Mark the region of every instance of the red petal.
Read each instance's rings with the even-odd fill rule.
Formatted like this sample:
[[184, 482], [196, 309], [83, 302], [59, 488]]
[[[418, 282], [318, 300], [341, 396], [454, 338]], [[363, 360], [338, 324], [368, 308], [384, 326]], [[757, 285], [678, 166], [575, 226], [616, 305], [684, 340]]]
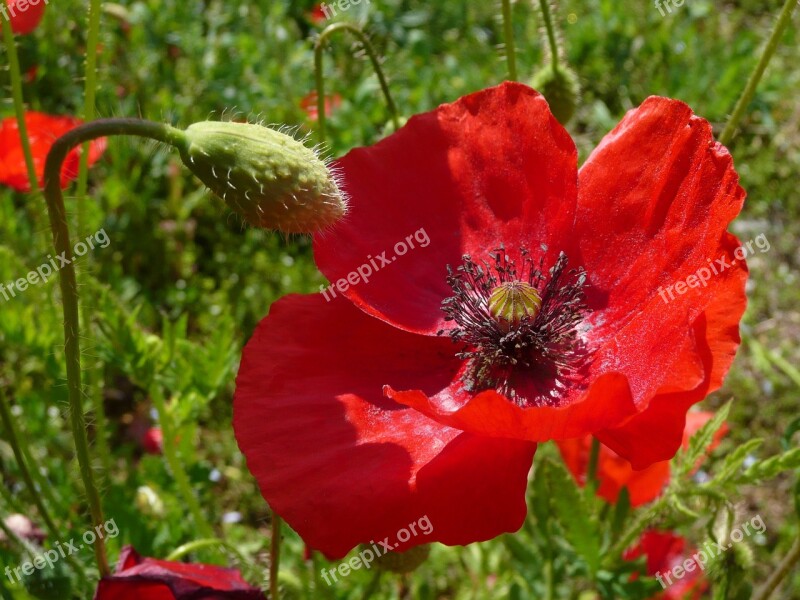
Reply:
[[535, 445], [526, 442], [478, 437], [444, 426], [383, 396], [382, 387], [387, 384], [437, 389], [448, 382], [459, 365], [449, 340], [405, 333], [365, 314], [343, 299], [326, 302], [320, 294], [309, 296], [289, 296], [275, 303], [244, 350], [234, 402], [234, 428], [238, 442], [266, 500], [310, 545], [331, 557], [341, 557], [358, 544], [397, 539], [397, 532], [427, 516], [432, 528], [430, 535], [411, 536], [398, 550], [435, 540], [448, 544], [465, 544], [519, 529], [525, 517], [525, 487]]
[[264, 600], [265, 596], [259, 589], [249, 585], [237, 570], [202, 564], [192, 564], [160, 560], [140, 557], [130, 545], [122, 550], [115, 573], [102, 579], [99, 583], [94, 600], [137, 600], [143, 598], [150, 600], [187, 600], [203, 598], [242, 600]]
[[396, 391], [394, 386], [386, 388], [386, 396], [413, 408], [445, 425], [485, 436], [504, 437], [541, 442], [553, 439], [565, 439], [579, 437], [622, 421], [636, 412], [627, 382], [622, 375], [611, 373], [597, 378], [581, 398], [572, 403], [559, 407], [546, 406], [522, 408], [495, 391], [489, 390], [473, 395], [462, 391], [459, 378], [455, 376], [451, 386], [431, 396], [420, 390]]
[[591, 337], [598, 349], [593, 359], [627, 376], [641, 413], [626, 424], [598, 434], [599, 438], [639, 468], [672, 457], [680, 444], [687, 409], [719, 386], [739, 344], [738, 325], [745, 306], [746, 263], [740, 259], [718, 274], [710, 273], [704, 287], [696, 278], [684, 294], [666, 292], [666, 288], [701, 272], [712, 261], [726, 257], [732, 260], [737, 240], [725, 231], [729, 223], [740, 211], [744, 197], [728, 151], [713, 141], [710, 126], [681, 102], [651, 97], [638, 109], [630, 112], [593, 153], [580, 172], [577, 228], [584, 263], [589, 275], [589, 301], [593, 308]]
[[[596, 494], [614, 504], [623, 488], [627, 487], [632, 507], [636, 507], [647, 503], [658, 497], [670, 479], [670, 467], [668, 461], [656, 463], [641, 471], [634, 471], [630, 463], [605, 446], [600, 445], [596, 475], [600, 485]], [[557, 442], [560, 451], [566, 465], [579, 485], [583, 486], [586, 482], [591, 443], [591, 435], [580, 439], [565, 440]]]
[[[478, 261], [503, 242], [508, 249], [550, 247], [547, 262], [551, 265], [572, 230], [576, 192], [577, 149], [567, 133], [551, 114], [546, 102], [537, 92], [519, 84], [509, 83], [473, 94], [428, 113], [412, 117], [400, 131], [372, 147], [356, 149], [337, 162], [351, 200], [349, 215], [328, 232], [315, 236], [315, 254], [318, 266], [332, 283], [341, 280], [344, 292], [359, 308], [402, 329], [431, 335], [452, 325], [443, 321], [440, 302], [453, 293], [446, 283], [446, 266], [458, 267], [465, 252]], [[362, 267], [375, 271], [369, 279], [349, 286], [346, 278]]]
[[[54, 116], [36, 112], [27, 112], [25, 118], [35, 169], [40, 186], [43, 185], [44, 166], [47, 155], [55, 140], [82, 123], [78, 118]], [[30, 186], [16, 118], [10, 117], [0, 122], [0, 182], [22, 192], [30, 192]], [[64, 188], [77, 177], [81, 148], [76, 148], [69, 152], [62, 168], [60, 185]], [[106, 148], [106, 138], [90, 141], [89, 166], [93, 165], [102, 155]]]
[[641, 537], [638, 544], [626, 552], [624, 556], [625, 560], [633, 560], [643, 555], [647, 558], [647, 575], [660, 577], [666, 587], [665, 591], [654, 596], [651, 600], [699, 600], [708, 587], [708, 583], [703, 574], [702, 569], [696, 567], [691, 571], [685, 571], [681, 580], [675, 577], [669, 572], [674, 568], [683, 564], [685, 560], [695, 557], [694, 549], [687, 547], [687, 543], [684, 538], [671, 532], [648, 530]]

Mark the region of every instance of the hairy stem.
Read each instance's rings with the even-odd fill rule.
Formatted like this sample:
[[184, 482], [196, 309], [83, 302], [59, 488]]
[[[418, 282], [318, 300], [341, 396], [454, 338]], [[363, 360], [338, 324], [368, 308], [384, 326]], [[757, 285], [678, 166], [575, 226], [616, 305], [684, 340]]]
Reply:
[[320, 142], [326, 142], [326, 134], [325, 93], [323, 70], [323, 56], [324, 44], [331, 35], [341, 30], [347, 31], [354, 35], [362, 44], [370, 59], [376, 73], [392, 119], [395, 129], [399, 128], [399, 120], [396, 106], [393, 100], [382, 68], [377, 54], [365, 33], [355, 24], [344, 22], [328, 25], [320, 34], [315, 45], [315, 72], [319, 131]]
[[549, 3], [550, 0], [539, 0], [539, 4], [542, 15], [543, 23], [547, 33], [552, 69], [554, 72], [558, 71], [559, 65], [559, 53], [556, 35]]
[[[183, 133], [163, 124], [131, 119], [103, 119], [79, 126], [58, 139], [53, 145], [46, 159], [44, 175], [44, 189], [56, 253], [67, 262], [59, 271], [59, 277], [64, 318], [64, 330], [68, 396], [70, 409], [70, 422], [82, 480], [86, 493], [93, 527], [103, 526], [103, 514], [99, 492], [94, 479], [83, 408], [83, 392], [81, 380], [80, 333], [79, 306], [73, 250], [70, 241], [69, 229], [63, 195], [60, 185], [60, 172], [67, 155], [72, 149], [85, 142], [104, 136], [123, 134], [141, 136], [176, 145], [183, 144]], [[95, 557], [101, 576], [110, 574], [103, 537], [98, 537], [94, 547]]]
[[[96, 111], [97, 67], [101, 6], [103, 0], [89, 0], [88, 29], [85, 65], [84, 104], [83, 119], [87, 122], [94, 120]], [[97, 386], [98, 378], [94, 371], [86, 371], [87, 393], [92, 402], [95, 427], [95, 442], [104, 473], [109, 474], [113, 471], [106, 432], [106, 416], [101, 387]], [[87, 219], [86, 215], [89, 155], [90, 151], [90, 143], [86, 141], [81, 148], [77, 186], [77, 220], [76, 224], [78, 236], [83, 233]], [[90, 338], [91, 320], [91, 311], [84, 305], [82, 315], [86, 338]]]
[[799, 0], [786, 0], [765, 48], [744, 89], [719, 139], [720, 144], [727, 146], [732, 140], [738, 126], [755, 94], [758, 85], [780, 42], [782, 36], [791, 21], [792, 15]]
[[513, 27], [511, 0], [502, 0], [502, 8], [504, 28], [505, 48], [509, 79], [512, 81], [517, 81], [516, 52]]
[[[12, 97], [14, 106], [23, 153], [31, 190], [35, 193], [39, 192], [40, 188], [35, 169], [34, 161], [25, 119], [25, 110], [22, 89], [22, 78], [15, 40], [9, 19], [4, 16], [0, 16], [2, 24], [2, 35], [5, 45], [6, 53], [8, 57]], [[32, 215], [36, 214], [31, 210]]]

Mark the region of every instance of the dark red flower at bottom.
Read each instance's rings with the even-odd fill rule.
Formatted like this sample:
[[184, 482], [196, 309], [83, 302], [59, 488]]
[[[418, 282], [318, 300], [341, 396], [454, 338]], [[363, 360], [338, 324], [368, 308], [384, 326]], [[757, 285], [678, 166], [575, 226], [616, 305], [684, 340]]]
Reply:
[[655, 577], [664, 588], [663, 592], [656, 595], [650, 600], [698, 600], [709, 586], [703, 574], [703, 570], [693, 557], [694, 550], [689, 547], [686, 539], [673, 533], [649, 530], [642, 535], [637, 545], [626, 552], [624, 556], [625, 560], [633, 560], [644, 555], [647, 562], [647, 576]]
[[[25, 115], [25, 122], [32, 152], [35, 171], [40, 186], [43, 185], [43, 176], [46, 157], [56, 139], [83, 123], [80, 119], [64, 116], [53, 116], [42, 113], [29, 111]], [[17, 121], [13, 116], [0, 121], [0, 183], [11, 187], [21, 192], [29, 192], [31, 189]], [[77, 177], [82, 148], [75, 148], [69, 152], [62, 168], [60, 186], [64, 188]], [[106, 138], [91, 141], [89, 147], [89, 167], [98, 161], [106, 149]]]
[[237, 570], [209, 565], [174, 562], [140, 557], [132, 547], [128, 546], [122, 550], [115, 574], [104, 578], [99, 582], [94, 600], [219, 600], [227, 599], [242, 600], [264, 600], [265, 596], [262, 591], [249, 585]]

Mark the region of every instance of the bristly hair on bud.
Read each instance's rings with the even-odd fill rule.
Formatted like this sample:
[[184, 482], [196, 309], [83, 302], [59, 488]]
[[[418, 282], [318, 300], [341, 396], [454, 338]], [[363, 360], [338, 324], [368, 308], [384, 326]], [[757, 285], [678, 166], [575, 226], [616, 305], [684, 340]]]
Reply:
[[347, 198], [340, 185], [338, 173], [313, 149], [283, 132], [258, 124], [220, 121], [203, 121], [189, 126], [184, 133], [183, 143], [179, 148], [184, 165], [190, 170], [232, 209], [253, 226], [291, 233], [315, 233], [332, 225], [347, 212]]
[[543, 40], [547, 40], [544, 49], [546, 65], [534, 74], [530, 84], [535, 89], [543, 94], [548, 103], [553, 114], [562, 125], [566, 125], [574, 115], [580, 101], [580, 85], [577, 75], [567, 65], [563, 33], [556, 23], [557, 15], [557, 6], [550, 0], [540, 0], [533, 3], [541, 20], [540, 33]]

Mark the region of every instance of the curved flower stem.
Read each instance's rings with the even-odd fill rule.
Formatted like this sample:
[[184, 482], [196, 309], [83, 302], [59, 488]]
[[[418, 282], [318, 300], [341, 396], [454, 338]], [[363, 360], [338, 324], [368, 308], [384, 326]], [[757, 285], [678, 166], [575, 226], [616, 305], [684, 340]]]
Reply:
[[511, 0], [502, 0], [502, 8], [504, 28], [505, 47], [509, 78], [512, 82], [517, 80], [516, 53], [513, 28]]
[[[6, 430], [7, 440], [12, 448], [22, 478], [28, 488], [34, 503], [44, 524], [54, 539], [63, 539], [42, 498], [37, 489], [23, 453], [5, 393], [0, 389], [0, 417]], [[66, 557], [78, 576], [82, 584], [86, 585], [88, 582], [87, 577], [82, 565], [71, 554]]]
[[797, 0], [786, 0], [762, 55], [752, 73], [719, 139], [720, 144], [727, 146], [732, 140], [738, 125], [754, 96], [759, 83], [780, 42], [782, 36], [791, 21], [792, 14], [798, 2]]
[[539, 0], [539, 3], [543, 21], [547, 34], [551, 58], [552, 71], [556, 72], [559, 68], [559, 53], [554, 24], [553, 23], [549, 0]]
[[249, 562], [245, 558], [236, 547], [218, 538], [206, 538], [189, 542], [180, 546], [167, 556], [165, 560], [170, 561], [175, 561], [190, 553], [203, 548], [218, 546], [224, 548], [237, 556], [241, 563]]
[[761, 589], [753, 596], [753, 600], [768, 600], [781, 583], [788, 575], [793, 568], [800, 562], [800, 538], [798, 538], [789, 552], [784, 558], [773, 573], [769, 577], [767, 581]]
[[2, 24], [2, 32], [9, 63], [9, 71], [12, 95], [21, 143], [31, 189], [35, 194], [40, 191], [38, 179], [36, 175], [35, 166], [25, 119], [25, 112], [22, 89], [22, 82], [20, 66], [14, 36], [9, 19], [5, 17], [0, 17]]
[[214, 538], [214, 532], [212, 527], [205, 518], [199, 502], [193, 492], [190, 481], [178, 458], [175, 445], [177, 436], [173, 426], [173, 422], [166, 405], [166, 401], [158, 384], [151, 386], [150, 395], [158, 415], [163, 437], [163, 452], [168, 466], [171, 471], [176, 484], [201, 536], [205, 538]]
[[[44, 193], [47, 204], [56, 253], [67, 262], [59, 271], [59, 277], [62, 296], [68, 395], [70, 408], [70, 420], [78, 462], [89, 505], [92, 523], [95, 527], [103, 525], [103, 516], [100, 496], [94, 480], [83, 410], [81, 377], [79, 305], [73, 252], [70, 241], [68, 222], [60, 182], [61, 167], [69, 151], [84, 142], [104, 136], [123, 134], [140, 136], [179, 146], [183, 144], [183, 133], [167, 125], [132, 119], [103, 119], [79, 126], [55, 141], [47, 157], [44, 172]], [[99, 537], [94, 546], [96, 560], [101, 576], [110, 574], [103, 538]]]
[[282, 518], [271, 508], [271, 531], [270, 554], [270, 567], [269, 582], [270, 596], [271, 600], [277, 600], [279, 597], [279, 589], [278, 580], [280, 557], [281, 535], [281, 530]]
[[341, 30], [349, 31], [362, 43], [371, 61], [376, 73], [392, 119], [395, 129], [399, 129], [399, 121], [396, 106], [393, 100], [382, 68], [376, 52], [365, 33], [355, 24], [344, 22], [339, 22], [328, 26], [320, 34], [315, 45], [315, 70], [318, 116], [320, 142], [326, 142], [326, 122], [324, 81], [322, 65], [323, 58], [324, 42], [334, 33]]

